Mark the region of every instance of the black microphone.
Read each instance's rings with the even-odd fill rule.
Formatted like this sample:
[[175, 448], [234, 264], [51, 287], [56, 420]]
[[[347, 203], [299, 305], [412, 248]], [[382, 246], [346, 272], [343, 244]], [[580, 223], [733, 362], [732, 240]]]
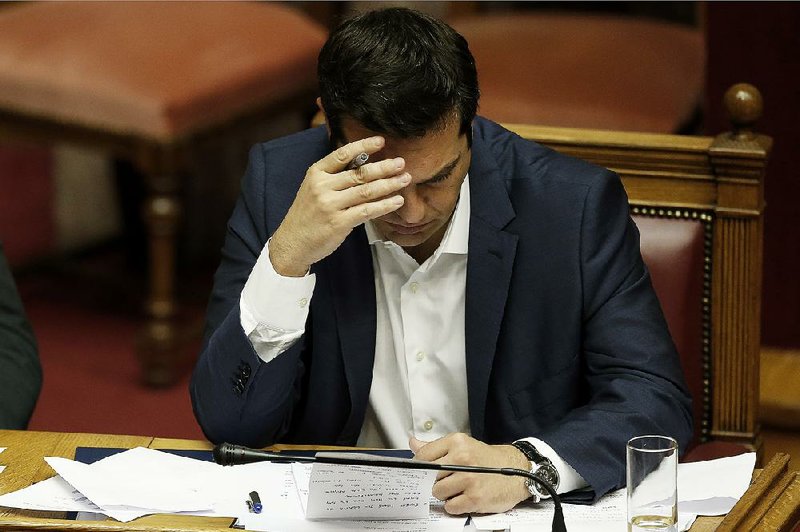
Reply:
[[328, 464], [427, 470], [495, 474], [526, 477], [536, 482], [544, 488], [552, 498], [555, 507], [552, 525], [552, 532], [566, 532], [566, 528], [560, 499], [555, 490], [547, 481], [529, 471], [513, 468], [495, 468], [459, 465], [448, 465], [411, 459], [407, 459], [379, 456], [372, 456], [368, 459], [355, 457], [347, 453], [327, 452], [319, 452], [314, 456], [298, 456], [252, 449], [227, 443], [223, 443], [215, 446], [213, 450], [213, 456], [216, 463], [225, 466], [265, 461], [274, 462], [312, 462]]

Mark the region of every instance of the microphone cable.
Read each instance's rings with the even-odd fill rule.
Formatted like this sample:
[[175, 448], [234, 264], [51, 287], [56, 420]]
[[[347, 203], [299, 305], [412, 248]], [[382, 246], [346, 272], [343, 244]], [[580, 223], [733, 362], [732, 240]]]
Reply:
[[282, 463], [288, 462], [317, 463], [340, 465], [356, 465], [374, 467], [462, 472], [485, 474], [499, 474], [507, 476], [519, 476], [531, 479], [543, 486], [554, 502], [554, 512], [552, 524], [552, 532], [566, 532], [562, 506], [560, 498], [551, 484], [532, 472], [514, 468], [495, 468], [459, 465], [447, 465], [415, 460], [377, 456], [372, 456], [368, 459], [354, 456], [339, 452], [319, 452], [314, 456], [298, 456], [253, 449], [227, 443], [222, 443], [214, 447], [213, 454], [215, 462], [224, 466], [266, 461]]

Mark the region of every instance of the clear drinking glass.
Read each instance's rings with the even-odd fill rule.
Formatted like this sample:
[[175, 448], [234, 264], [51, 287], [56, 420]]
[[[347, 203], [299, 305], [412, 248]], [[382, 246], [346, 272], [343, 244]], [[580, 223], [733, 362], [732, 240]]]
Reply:
[[633, 438], [627, 443], [627, 502], [628, 532], [637, 532], [657, 530], [672, 532], [677, 532], [677, 478], [678, 444], [673, 438], [655, 435], [646, 435]]

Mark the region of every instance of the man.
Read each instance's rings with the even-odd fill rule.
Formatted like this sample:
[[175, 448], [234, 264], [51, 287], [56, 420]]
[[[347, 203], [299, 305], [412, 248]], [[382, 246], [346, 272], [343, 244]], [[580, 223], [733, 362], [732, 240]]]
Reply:
[[[691, 434], [690, 403], [677, 357], [638, 248], [638, 234], [628, 214], [627, 200], [619, 179], [608, 171], [527, 142], [490, 121], [475, 117], [478, 99], [477, 73], [465, 40], [442, 22], [407, 9], [389, 9], [356, 16], [333, 32], [319, 56], [320, 107], [327, 118], [327, 129], [317, 128], [254, 147], [229, 229], [209, 308], [207, 338], [190, 383], [195, 413], [208, 439], [261, 446], [275, 442], [410, 447], [418, 458], [448, 463], [533, 469], [549, 477], [562, 493], [589, 486], [588, 501], [624, 483], [624, 442], [635, 434], [672, 434], [685, 446]], [[457, 473], [438, 477], [433, 492], [451, 513], [504, 511], [530, 496], [538, 500], [542, 488], [515, 478]], [[370, 161], [356, 169], [350, 163], [364, 152]]]
[[37, 352], [36, 342], [30, 326], [25, 317], [24, 311], [0, 242], [0, 429], [26, 429], [40, 391], [42, 379], [41, 368]]

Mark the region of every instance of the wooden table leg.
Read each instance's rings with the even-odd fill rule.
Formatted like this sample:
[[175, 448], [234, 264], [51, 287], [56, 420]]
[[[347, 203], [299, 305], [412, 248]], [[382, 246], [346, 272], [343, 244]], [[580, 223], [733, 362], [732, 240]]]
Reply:
[[160, 165], [159, 171], [146, 177], [148, 191], [143, 208], [143, 216], [147, 230], [148, 246], [148, 292], [145, 306], [147, 315], [147, 322], [140, 334], [137, 348], [143, 372], [142, 377], [145, 383], [152, 386], [162, 386], [170, 384], [175, 378], [175, 367], [180, 349], [175, 321], [178, 307], [175, 296], [177, 228], [181, 212], [181, 206], [177, 195], [178, 177], [173, 165]]

